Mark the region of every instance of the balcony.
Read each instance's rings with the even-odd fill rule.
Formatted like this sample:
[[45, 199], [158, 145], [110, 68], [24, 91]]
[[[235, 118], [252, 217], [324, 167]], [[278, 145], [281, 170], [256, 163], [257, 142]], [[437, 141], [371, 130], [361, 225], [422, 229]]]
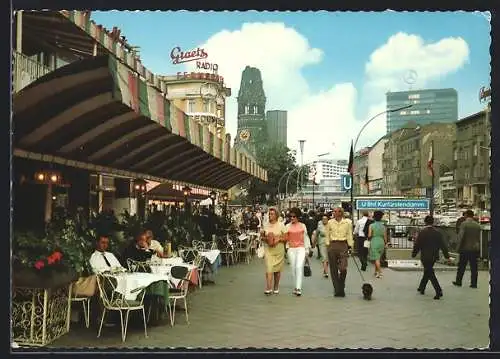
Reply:
[[22, 89], [38, 79], [39, 78], [51, 72], [51, 69], [35, 60], [31, 59], [23, 54], [15, 51], [13, 53], [13, 89], [14, 93], [18, 92]]

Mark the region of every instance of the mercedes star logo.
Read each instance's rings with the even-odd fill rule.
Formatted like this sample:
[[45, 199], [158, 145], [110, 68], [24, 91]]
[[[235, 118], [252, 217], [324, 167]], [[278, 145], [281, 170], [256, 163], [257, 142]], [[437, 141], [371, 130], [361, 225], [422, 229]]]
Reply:
[[410, 70], [405, 74], [404, 78], [404, 82], [410, 85], [415, 84], [417, 80], [418, 76], [417, 72], [414, 70]]

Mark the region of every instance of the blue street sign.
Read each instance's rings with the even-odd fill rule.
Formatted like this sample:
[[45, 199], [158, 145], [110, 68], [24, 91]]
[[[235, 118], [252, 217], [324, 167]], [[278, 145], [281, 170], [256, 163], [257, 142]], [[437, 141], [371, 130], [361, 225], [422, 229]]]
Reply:
[[421, 211], [429, 210], [430, 204], [430, 199], [390, 199], [386, 200], [382, 199], [367, 200], [363, 199], [364, 200], [356, 200], [356, 209], [359, 210], [423, 210]]
[[348, 191], [350, 190], [352, 186], [352, 182], [351, 177], [349, 174], [343, 174], [345, 175], [341, 175], [341, 191], [344, 192]]

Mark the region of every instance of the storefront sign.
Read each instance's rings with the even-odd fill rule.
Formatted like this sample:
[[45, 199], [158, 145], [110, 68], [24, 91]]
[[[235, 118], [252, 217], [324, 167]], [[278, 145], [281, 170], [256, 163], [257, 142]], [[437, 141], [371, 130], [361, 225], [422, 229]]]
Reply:
[[[191, 194], [204, 195], [209, 195], [209, 191], [204, 189], [198, 188], [191, 188]], [[181, 192], [183, 191], [184, 186], [183, 186], [175, 184], [172, 187], [173, 189], [178, 191]]]
[[214, 72], [215, 74], [218, 70], [218, 64], [206, 62], [196, 61], [196, 65], [197, 69], [209, 70]]
[[202, 80], [204, 80], [203, 79], [222, 83], [224, 82], [224, 78], [223, 77], [216, 74], [209, 73], [205, 73], [191, 72], [192, 73], [184, 72], [177, 72], [177, 80], [195, 79]]
[[352, 179], [350, 175], [346, 174], [347, 175], [341, 175], [341, 191], [344, 192], [351, 190], [352, 186]]
[[185, 52], [179, 47], [175, 47], [171, 50], [171, 54], [170, 54], [173, 64], [177, 64], [189, 62], [204, 59], [206, 59], [208, 56], [207, 52], [202, 48], [198, 48], [194, 50], [186, 51]]
[[422, 211], [429, 210], [430, 203], [429, 199], [406, 199], [390, 200], [378, 199], [376, 200], [356, 200], [356, 209], [359, 210], [420, 210]]

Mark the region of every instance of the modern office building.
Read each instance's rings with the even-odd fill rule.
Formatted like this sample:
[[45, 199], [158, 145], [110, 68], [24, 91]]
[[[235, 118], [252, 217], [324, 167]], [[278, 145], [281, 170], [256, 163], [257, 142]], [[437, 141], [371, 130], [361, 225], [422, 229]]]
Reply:
[[287, 111], [277, 110], [271, 110], [266, 112], [267, 138], [270, 143], [280, 143], [286, 146], [287, 144]]
[[386, 96], [387, 110], [398, 108], [410, 105], [411, 107], [400, 111], [387, 113], [387, 134], [401, 128], [408, 122], [414, 122], [418, 125], [422, 126], [432, 123], [455, 123], [458, 119], [458, 95], [455, 89], [447, 88], [449, 89], [431, 89], [417, 90], [398, 92], [388, 92]]
[[265, 109], [266, 101], [260, 69], [248, 66], [247, 65], [242, 74], [241, 82], [237, 100], [238, 102], [238, 116], [237, 135], [235, 139], [235, 144], [236, 148], [246, 147], [249, 153], [255, 153], [257, 146], [266, 142], [267, 132], [267, 128], [265, 120]]
[[317, 181], [335, 179], [340, 179], [341, 174], [346, 174], [347, 172], [348, 161], [344, 160], [330, 160], [327, 159], [315, 162], [316, 169], [317, 173], [316, 177]]

